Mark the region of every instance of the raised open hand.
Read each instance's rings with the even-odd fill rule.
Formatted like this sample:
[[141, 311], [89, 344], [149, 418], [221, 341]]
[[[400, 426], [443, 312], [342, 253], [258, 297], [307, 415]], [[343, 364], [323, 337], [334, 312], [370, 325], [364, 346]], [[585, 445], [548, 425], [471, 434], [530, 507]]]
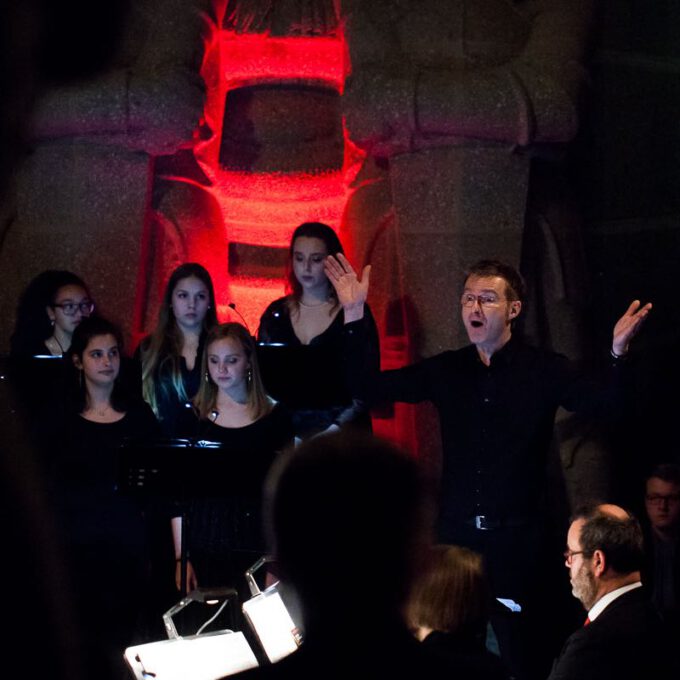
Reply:
[[622, 356], [627, 354], [630, 341], [637, 333], [643, 322], [652, 308], [652, 304], [648, 303], [642, 306], [640, 300], [634, 300], [630, 305], [622, 317], [616, 322], [613, 332], [612, 353], [617, 356]]
[[357, 320], [363, 317], [363, 307], [368, 295], [369, 281], [371, 266], [367, 265], [363, 270], [361, 279], [358, 278], [356, 272], [343, 254], [339, 253], [335, 256], [330, 255], [326, 258], [324, 267], [325, 273], [335, 290], [339, 301], [343, 308], [346, 323]]

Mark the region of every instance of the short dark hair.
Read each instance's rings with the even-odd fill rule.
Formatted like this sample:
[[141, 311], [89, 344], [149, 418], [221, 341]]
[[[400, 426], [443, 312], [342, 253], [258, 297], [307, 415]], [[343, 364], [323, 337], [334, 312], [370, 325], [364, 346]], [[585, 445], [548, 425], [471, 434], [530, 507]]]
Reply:
[[505, 280], [506, 286], [506, 297], [511, 301], [519, 300], [523, 302], [526, 292], [524, 281], [518, 270], [510, 264], [495, 259], [479, 260], [465, 271], [464, 283], [472, 276], [483, 277], [499, 277]]
[[680, 465], [672, 463], [662, 464], [656, 465], [646, 477], [646, 481], [652, 478], [657, 478], [669, 483], [670, 483], [680, 486]]
[[607, 563], [612, 570], [620, 574], [627, 574], [640, 570], [643, 563], [643, 534], [639, 521], [629, 512], [627, 518], [620, 518], [602, 511], [597, 504], [589, 504], [576, 511], [572, 517], [572, 522], [580, 519], [584, 520], [580, 535], [580, 546], [585, 557], [590, 557], [597, 549], [604, 553]]

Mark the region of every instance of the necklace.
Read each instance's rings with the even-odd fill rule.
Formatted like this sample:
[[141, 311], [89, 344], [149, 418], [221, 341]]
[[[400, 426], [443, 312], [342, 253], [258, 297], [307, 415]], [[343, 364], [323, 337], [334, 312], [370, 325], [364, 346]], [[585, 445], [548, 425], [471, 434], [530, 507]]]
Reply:
[[60, 353], [63, 355], [65, 352], [65, 350], [54, 333], [49, 339], [54, 341], [60, 349]]
[[326, 299], [325, 301], [315, 304], [311, 304], [305, 303], [301, 300], [298, 301], [299, 305], [300, 305], [306, 308], [317, 308], [321, 307], [330, 303], [331, 301], [330, 299]]
[[101, 418], [105, 417], [107, 414], [113, 410], [110, 404], [106, 404], [104, 407], [100, 408], [90, 407], [88, 410], [92, 413]]

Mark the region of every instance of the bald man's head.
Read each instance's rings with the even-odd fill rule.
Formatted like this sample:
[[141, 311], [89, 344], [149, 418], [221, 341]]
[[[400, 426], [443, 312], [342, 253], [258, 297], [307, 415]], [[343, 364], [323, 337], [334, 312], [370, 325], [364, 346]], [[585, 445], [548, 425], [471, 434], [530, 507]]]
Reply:
[[608, 516], [623, 520], [631, 518], [631, 515], [626, 510], [619, 506], [612, 504], [604, 503], [596, 506], [596, 511]]
[[598, 550], [606, 557], [607, 569], [622, 575], [638, 572], [642, 564], [643, 556], [643, 536], [639, 522], [632, 514], [617, 505], [592, 503], [581, 507], [573, 514], [571, 527], [578, 529], [578, 542], [585, 557], [590, 557]]

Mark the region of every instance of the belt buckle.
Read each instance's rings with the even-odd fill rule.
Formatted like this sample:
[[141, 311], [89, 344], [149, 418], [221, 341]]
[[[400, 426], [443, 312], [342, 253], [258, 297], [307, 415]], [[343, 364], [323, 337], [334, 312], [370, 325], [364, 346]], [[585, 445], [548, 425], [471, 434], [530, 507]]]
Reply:
[[473, 518], [476, 530], [490, 530], [490, 527], [486, 526], [486, 515], [478, 515]]

